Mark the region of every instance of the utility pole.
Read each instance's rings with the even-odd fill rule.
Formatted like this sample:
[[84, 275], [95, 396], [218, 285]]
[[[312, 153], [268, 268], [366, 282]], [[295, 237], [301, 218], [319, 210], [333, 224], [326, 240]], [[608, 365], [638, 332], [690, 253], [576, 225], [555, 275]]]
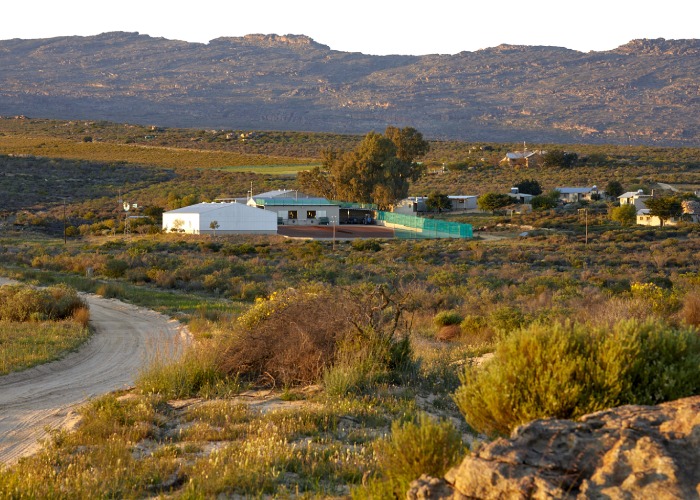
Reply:
[[64, 245], [67, 245], [67, 236], [66, 215], [66, 200], [67, 199], [63, 198], [63, 229], [64, 241]]

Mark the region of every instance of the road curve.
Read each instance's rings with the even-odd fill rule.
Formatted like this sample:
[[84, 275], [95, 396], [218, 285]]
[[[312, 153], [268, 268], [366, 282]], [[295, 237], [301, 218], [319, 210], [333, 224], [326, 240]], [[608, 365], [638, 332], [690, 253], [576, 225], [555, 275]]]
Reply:
[[[70, 353], [62, 359], [27, 370], [0, 377], [0, 463], [10, 464], [38, 449], [40, 440], [46, 437], [47, 430], [70, 426], [77, 418], [75, 409], [92, 397], [131, 386], [140, 369], [156, 357], [169, 359], [178, 356], [189, 339], [185, 329], [178, 322], [158, 313], [112, 299], [106, 299], [93, 295], [83, 295], [90, 307], [90, 323], [94, 331], [90, 340], [77, 351]], [[0, 278], [0, 285], [9, 281]]]

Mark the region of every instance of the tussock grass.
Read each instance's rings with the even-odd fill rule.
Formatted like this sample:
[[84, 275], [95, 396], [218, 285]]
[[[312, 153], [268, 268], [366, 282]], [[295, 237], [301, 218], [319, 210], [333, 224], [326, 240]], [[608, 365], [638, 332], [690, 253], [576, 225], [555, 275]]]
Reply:
[[76, 349], [90, 338], [90, 330], [80, 321], [65, 320], [63, 321], [45, 321], [25, 323], [18, 322], [0, 321], [0, 375], [25, 369], [57, 359], [69, 352]]
[[186, 398], [198, 396], [208, 398], [218, 396], [229, 396], [237, 393], [241, 389], [236, 375], [230, 377], [220, 370], [217, 364], [216, 350], [204, 350], [198, 347], [189, 348], [178, 360], [167, 360], [159, 357], [137, 375], [136, 386], [143, 394], [156, 394], [164, 398], [173, 399]]

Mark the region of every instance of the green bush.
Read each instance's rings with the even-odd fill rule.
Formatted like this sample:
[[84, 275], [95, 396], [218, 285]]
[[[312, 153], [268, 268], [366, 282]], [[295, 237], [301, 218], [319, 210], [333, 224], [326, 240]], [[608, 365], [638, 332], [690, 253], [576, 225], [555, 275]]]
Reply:
[[524, 313], [516, 307], [508, 306], [500, 306], [491, 312], [489, 316], [489, 326], [497, 330], [508, 332], [519, 329], [527, 323], [527, 319]]
[[413, 373], [412, 350], [408, 336], [398, 340], [382, 332], [370, 330], [349, 335], [339, 342], [337, 350], [335, 363], [324, 373], [323, 382], [326, 393], [331, 396], [342, 396], [352, 393], [361, 393], [370, 389], [378, 383], [385, 382], [395, 382]]
[[433, 321], [434, 325], [438, 328], [451, 325], [457, 325], [461, 323], [464, 319], [462, 315], [455, 311], [449, 310], [451, 311], [442, 311], [438, 313], [434, 316]]
[[588, 413], [624, 404], [652, 404], [700, 393], [700, 335], [692, 328], [675, 329], [662, 321], [619, 321], [613, 328], [573, 323], [547, 325], [537, 324], [513, 332], [498, 344], [494, 359], [481, 369], [467, 368], [461, 378], [462, 384], [453, 397], [469, 424], [478, 431], [490, 434], [507, 433], [520, 424], [539, 418], [575, 418]]
[[28, 321], [59, 320], [71, 317], [80, 309], [87, 309], [86, 303], [80, 298], [75, 290], [63, 284], [59, 284], [43, 289], [33, 287], [25, 285], [5, 285], [0, 288], [0, 320], [23, 322]]
[[377, 456], [379, 476], [366, 487], [355, 492], [354, 498], [376, 498], [383, 497], [404, 498], [410, 482], [425, 474], [440, 478], [451, 467], [457, 464], [465, 452], [460, 433], [449, 420], [437, 421], [425, 413], [420, 413], [415, 420], [406, 422], [394, 421], [391, 427], [391, 436], [377, 444]]
[[111, 258], [105, 262], [103, 271], [103, 275], [109, 278], [118, 278], [123, 277], [125, 273], [129, 266], [127, 262], [119, 259]]

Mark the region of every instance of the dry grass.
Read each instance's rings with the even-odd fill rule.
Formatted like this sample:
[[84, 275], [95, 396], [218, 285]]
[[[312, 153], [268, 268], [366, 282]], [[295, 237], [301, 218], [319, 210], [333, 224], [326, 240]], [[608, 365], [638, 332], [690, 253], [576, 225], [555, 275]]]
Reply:
[[72, 140], [49, 137], [28, 137], [9, 135], [0, 136], [0, 154], [20, 154], [36, 156], [47, 156], [53, 158], [76, 159], [111, 163], [120, 161], [136, 164], [164, 167], [218, 168], [243, 167], [254, 171], [253, 167], [270, 167], [276, 165], [283, 166], [285, 172], [294, 171], [294, 166], [298, 166], [297, 170], [309, 167], [310, 159], [247, 154], [226, 152], [140, 145], [93, 142], [77, 142]]
[[90, 332], [82, 323], [70, 320], [66, 320], [58, 322], [53, 321], [33, 322], [28, 323], [0, 321], [0, 375], [25, 369], [60, 358], [64, 354], [77, 348], [89, 338]]

